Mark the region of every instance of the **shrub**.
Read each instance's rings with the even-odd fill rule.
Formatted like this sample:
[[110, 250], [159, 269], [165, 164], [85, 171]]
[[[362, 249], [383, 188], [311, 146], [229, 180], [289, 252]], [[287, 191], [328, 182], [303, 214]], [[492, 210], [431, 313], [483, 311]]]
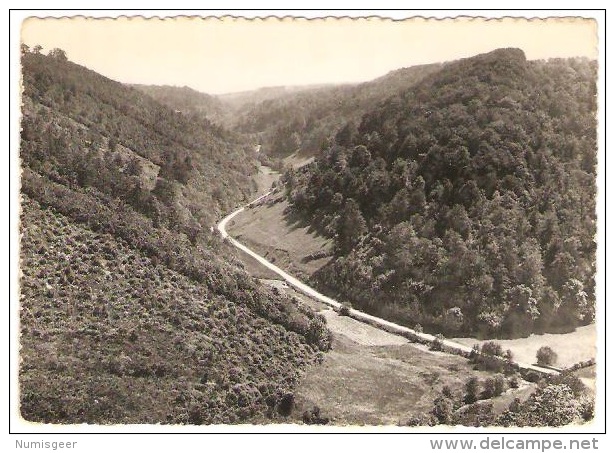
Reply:
[[325, 317], [317, 313], [310, 321], [306, 336], [308, 343], [316, 345], [321, 351], [328, 351], [331, 349], [333, 338], [332, 333], [328, 330]]
[[508, 383], [509, 387], [515, 389], [519, 388], [519, 381], [517, 376], [512, 376], [508, 381]]
[[483, 427], [495, 425], [495, 416], [493, 410], [493, 405], [490, 401], [489, 403], [474, 403], [456, 413], [453, 418], [453, 423], [466, 426]]
[[478, 357], [480, 353], [480, 345], [477, 343], [475, 343], [472, 347], [469, 358], [473, 360], [477, 358], [475, 357]]
[[280, 415], [286, 417], [290, 416], [294, 408], [294, 394], [290, 393], [285, 393], [278, 402], [277, 406], [277, 410]]
[[566, 384], [550, 384], [536, 390], [519, 408], [517, 412], [508, 411], [507, 418], [509, 424], [519, 426], [561, 426], [581, 421], [583, 418], [583, 412], [587, 416], [587, 409]]
[[595, 408], [595, 401], [592, 399], [586, 399], [581, 402], [581, 406], [579, 410], [580, 414], [584, 421], [589, 421], [594, 418]]
[[503, 351], [502, 347], [499, 343], [492, 341], [483, 343], [479, 353], [478, 345], [474, 345], [472, 351], [469, 356], [472, 362], [476, 364], [476, 368], [500, 373], [504, 370], [505, 366], [504, 356], [506, 355]]
[[506, 391], [506, 381], [503, 376], [499, 375], [497, 375], [494, 379], [494, 396], [498, 396], [502, 394], [502, 393]]
[[463, 401], [467, 404], [472, 404], [478, 400], [479, 382], [477, 378], [473, 377], [468, 380], [465, 385], [465, 391], [466, 393]]
[[331, 420], [327, 417], [322, 417], [319, 406], [315, 406], [310, 410], [304, 412], [302, 418], [304, 423], [310, 425], [327, 425]]
[[433, 415], [421, 414], [419, 415], [413, 415], [406, 421], [405, 426], [413, 427], [416, 426], [434, 426], [439, 422]]
[[549, 384], [563, 384], [568, 386], [572, 391], [577, 398], [584, 394], [587, 388], [583, 383], [579, 377], [570, 372], [563, 372], [559, 375], [550, 377]]
[[339, 309], [338, 314], [341, 316], [349, 316], [351, 307], [351, 305], [347, 303], [343, 303]]
[[483, 355], [490, 356], [495, 356], [502, 357], [503, 355], [503, 350], [502, 345], [498, 343], [493, 341], [488, 341], [483, 344], [481, 348], [481, 352]]
[[449, 424], [451, 423], [454, 410], [454, 404], [451, 398], [441, 395], [434, 400], [434, 406], [432, 410], [433, 416], [437, 419], [440, 424]]
[[495, 381], [493, 378], [489, 378], [484, 381], [483, 386], [483, 391], [481, 395], [481, 399], [489, 399], [495, 396]]
[[595, 365], [596, 363], [595, 359], [592, 358], [585, 361], [581, 361], [574, 364], [564, 370], [570, 372]]
[[429, 349], [433, 351], [442, 351], [443, 349], [443, 344], [441, 336], [436, 336], [433, 341], [432, 341]]
[[540, 365], [553, 366], [557, 361], [557, 353], [552, 349], [548, 346], [543, 346], [538, 349], [536, 355], [537, 363]]
[[528, 371], [525, 375], [525, 379], [530, 382], [536, 383], [540, 382], [542, 378], [540, 374], [538, 372], [532, 371]]
[[442, 395], [448, 398], [449, 398], [453, 399], [454, 397], [453, 393], [451, 389], [448, 385], [445, 385], [442, 389]]

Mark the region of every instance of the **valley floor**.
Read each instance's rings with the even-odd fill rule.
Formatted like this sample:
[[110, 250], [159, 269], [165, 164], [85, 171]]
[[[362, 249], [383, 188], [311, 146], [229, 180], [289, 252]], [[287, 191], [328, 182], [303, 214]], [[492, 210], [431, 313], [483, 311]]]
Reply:
[[[321, 416], [330, 418], [335, 425], [398, 425], [406, 423], [410, 417], [430, 413], [434, 399], [441, 394], [442, 387], [447, 385], [454, 391], [461, 392], [464, 384], [470, 377], [476, 377], [481, 381], [494, 375], [487, 372], [473, 370], [471, 364], [461, 357], [440, 352], [430, 351], [427, 347], [413, 343], [402, 337], [338, 314], [327, 306], [299, 293], [279, 280], [263, 280], [264, 282], [290, 294], [325, 316], [329, 328], [334, 334], [333, 348], [325, 357], [324, 363], [310, 367], [295, 391], [296, 406], [294, 416], [297, 422], [301, 421], [302, 414], [316, 406], [321, 409]], [[510, 389], [504, 394], [492, 400], [495, 412], [503, 412], [515, 397], [525, 400], [535, 388], [535, 384], [524, 383], [517, 389]]]
[[[296, 392], [296, 417], [301, 417], [302, 412], [318, 405], [324, 416], [333, 418], [336, 424], [403, 424], [410, 416], [428, 413], [444, 385], [460, 390], [464, 382], [471, 377], [487, 378], [490, 374], [473, 370], [470, 364], [463, 358], [433, 351], [397, 336], [349, 318], [340, 316], [328, 307], [301, 294], [279, 281], [255, 260], [241, 253], [239, 257], [254, 276], [264, 278], [278, 289], [292, 294], [325, 315], [330, 329], [334, 334], [333, 350], [327, 354], [324, 363], [310, 369]], [[295, 224], [285, 217], [286, 201], [272, 199], [275, 195], [236, 216], [228, 225], [230, 234], [238, 240], [280, 267], [301, 278], [308, 277], [329, 259], [305, 260], [308, 256], [330, 250], [331, 245], [328, 240], [319, 236], [308, 227]], [[511, 349], [517, 362], [534, 363], [537, 349], [545, 344], [552, 347], [559, 355], [558, 366], [569, 366], [580, 361], [596, 357], [596, 336], [595, 325], [589, 325], [568, 334], [547, 334], [512, 340], [498, 340], [505, 349]], [[502, 412], [514, 398], [526, 399], [536, 386], [525, 382], [521, 387], [492, 400], [496, 412]], [[589, 369], [581, 378], [590, 388], [595, 386], [595, 373]], [[474, 338], [461, 338], [453, 340], [470, 347], [479, 341]]]

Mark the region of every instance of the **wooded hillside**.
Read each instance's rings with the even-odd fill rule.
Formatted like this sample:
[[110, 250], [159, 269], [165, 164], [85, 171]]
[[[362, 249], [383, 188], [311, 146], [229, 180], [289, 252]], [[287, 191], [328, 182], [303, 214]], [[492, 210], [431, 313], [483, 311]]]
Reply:
[[594, 318], [596, 154], [596, 62], [583, 59], [528, 61], [519, 49], [502, 49], [451, 63], [364, 115], [357, 127], [352, 122], [338, 130], [334, 143], [316, 161], [299, 173], [291, 171], [284, 176], [292, 209], [336, 241], [336, 257], [314, 277], [316, 283], [363, 309], [411, 326], [419, 324], [432, 331], [458, 335], [476, 333], [488, 336], [520, 336], [533, 332], [567, 330]]
[[230, 259], [227, 246], [208, 232], [219, 211], [228, 209], [251, 192], [252, 159], [235, 143], [226, 143], [209, 124], [173, 111], [140, 92], [67, 61], [65, 53], [56, 48], [47, 55], [24, 48], [21, 156], [20, 327], [20, 410], [25, 420], [49, 423], [242, 423], [281, 420], [289, 413], [293, 389], [305, 367], [317, 361], [331, 345], [325, 322], [297, 301], [260, 285]]
[[427, 75], [437, 70], [442, 65], [433, 64], [399, 69], [372, 81], [354, 85], [345, 85], [316, 87], [293, 93], [280, 93], [275, 97], [258, 102], [246, 103], [240, 107], [228, 125], [239, 132], [252, 135], [256, 141], [262, 144], [262, 151], [273, 157], [284, 157], [297, 151], [306, 156], [315, 155], [330, 145], [330, 138], [347, 122], [359, 122], [362, 115], [391, 96], [412, 86]]

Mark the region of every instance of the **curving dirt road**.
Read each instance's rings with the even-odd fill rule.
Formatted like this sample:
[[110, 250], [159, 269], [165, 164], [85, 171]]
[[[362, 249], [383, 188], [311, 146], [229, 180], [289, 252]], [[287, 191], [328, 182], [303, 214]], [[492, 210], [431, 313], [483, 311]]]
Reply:
[[[226, 230], [227, 223], [246, 209], [245, 208], [262, 200], [274, 191], [270, 191], [228, 215], [218, 223], [217, 228], [223, 238], [242, 251], [255, 259], [260, 263], [283, 278], [286, 282], [302, 293], [334, 308], [340, 308], [343, 304], [320, 293], [278, 267], [266, 259], [231, 237]], [[349, 309], [349, 316], [353, 318], [377, 327], [389, 332], [412, 338], [419, 342], [429, 343], [435, 340], [435, 336], [417, 331], [368, 314], [355, 309]], [[466, 353], [470, 353], [473, 348], [447, 339], [441, 339], [442, 345], [450, 350]], [[556, 371], [525, 363], [515, 362], [522, 369], [535, 371], [544, 374], [560, 374]]]

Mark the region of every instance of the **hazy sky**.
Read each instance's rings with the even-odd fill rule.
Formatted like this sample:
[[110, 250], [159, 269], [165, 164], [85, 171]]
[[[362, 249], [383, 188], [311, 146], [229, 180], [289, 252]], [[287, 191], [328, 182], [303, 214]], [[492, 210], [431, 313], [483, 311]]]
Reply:
[[283, 20], [271, 18], [265, 20], [180, 18], [164, 19], [121, 18], [117, 19], [44, 19], [32, 18], [25, 21], [22, 28], [22, 40], [30, 46], [41, 44], [45, 51], [55, 47], [63, 48], [71, 60], [121, 82], [151, 84], [186, 85], [201, 91], [214, 94], [246, 90], [266, 86], [365, 81], [382, 75], [393, 69], [426, 63], [447, 61], [474, 55], [501, 47], [517, 47], [524, 50], [528, 59], [576, 56], [597, 57], [596, 24], [591, 20], [557, 19], [528, 21], [523, 19], [486, 20], [482, 19], [428, 20], [421, 18], [403, 21], [372, 19]]

